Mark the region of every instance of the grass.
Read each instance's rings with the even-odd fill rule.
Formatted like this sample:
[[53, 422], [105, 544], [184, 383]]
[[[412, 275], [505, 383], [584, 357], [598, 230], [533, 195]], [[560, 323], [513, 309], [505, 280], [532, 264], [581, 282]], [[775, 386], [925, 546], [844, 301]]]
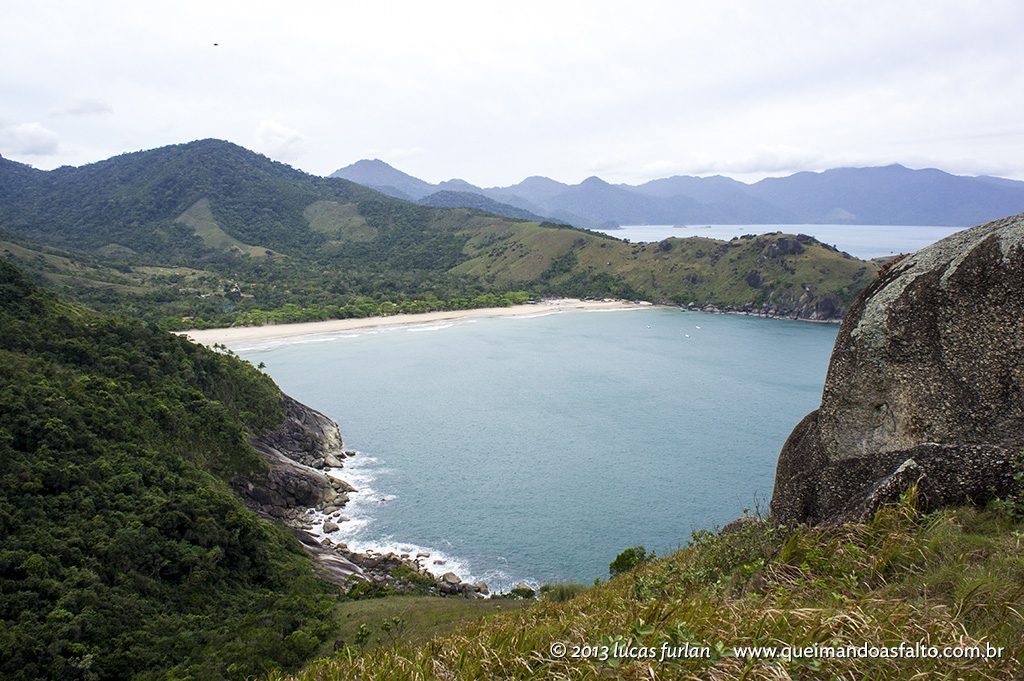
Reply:
[[[869, 523], [830, 528], [779, 529], [766, 523], [750, 523], [728, 534], [695, 533], [691, 546], [669, 557], [652, 562], [564, 602], [544, 601], [524, 610], [459, 626], [455, 632], [427, 641], [398, 638], [391, 644], [361, 651], [353, 649], [316, 662], [292, 679], [305, 681], [335, 679], [653, 679], [657, 678], [742, 679], [840, 678], [845, 679], [1018, 679], [1024, 677], [1024, 521], [993, 509], [956, 508], [921, 517], [909, 500], [901, 506], [884, 509]], [[861, 658], [800, 657], [753, 660], [734, 655], [737, 646], [864, 646], [897, 646], [901, 643], [942, 647], [978, 645], [1005, 648], [999, 659]], [[708, 658], [671, 661], [558, 657], [550, 652], [557, 642], [571, 646], [689, 645], [707, 648]]]
[[311, 229], [329, 236], [340, 242], [351, 241], [370, 241], [377, 237], [378, 231], [367, 223], [366, 219], [360, 214], [356, 205], [351, 203], [345, 204], [334, 201], [321, 200], [313, 203], [306, 207], [304, 215]]
[[[712, 304], [736, 307], [772, 303], [777, 305], [794, 304], [811, 296], [833, 295], [838, 302], [847, 306], [875, 274], [876, 266], [844, 255], [818, 242], [804, 239], [798, 250], [791, 247], [799, 240], [791, 235], [769, 234], [726, 241], [697, 237], [667, 239], [657, 243], [629, 243], [574, 231], [545, 228], [536, 223], [476, 225], [464, 251], [471, 257], [452, 271], [479, 277], [507, 286], [541, 279], [558, 259], [569, 257], [567, 270], [550, 278], [553, 284], [581, 277], [612, 276], [646, 299], [664, 302]], [[779, 248], [780, 241], [793, 250]]]
[[[434, 596], [416, 596], [396, 595], [382, 598], [343, 602], [339, 604], [337, 611], [341, 624], [336, 637], [348, 644], [356, 644], [361, 626], [372, 633], [359, 647], [370, 649], [400, 638], [407, 643], [418, 643], [449, 632], [456, 626], [469, 621], [502, 613], [517, 611], [529, 606], [532, 602], [508, 600], [471, 600], [463, 598], [441, 598]], [[401, 621], [396, 624], [395, 618]]]
[[263, 247], [246, 244], [225, 232], [217, 223], [211, 211], [208, 199], [204, 198], [198, 201], [178, 217], [177, 221], [189, 228], [211, 248], [224, 251], [235, 251], [255, 257], [264, 257], [270, 250]]

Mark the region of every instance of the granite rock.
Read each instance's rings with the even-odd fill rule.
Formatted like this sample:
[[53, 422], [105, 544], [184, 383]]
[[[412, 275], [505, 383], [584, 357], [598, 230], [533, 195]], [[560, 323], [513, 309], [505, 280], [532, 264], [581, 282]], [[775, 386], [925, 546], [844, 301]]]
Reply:
[[894, 499], [911, 484], [919, 482], [921, 506], [928, 511], [951, 503], [980, 502], [1015, 491], [1014, 460], [1024, 448], [1024, 214], [961, 231], [890, 266], [860, 295], [843, 321], [830, 362], [821, 405], [796, 426], [780, 453], [771, 512], [781, 522], [823, 523], [855, 519]]

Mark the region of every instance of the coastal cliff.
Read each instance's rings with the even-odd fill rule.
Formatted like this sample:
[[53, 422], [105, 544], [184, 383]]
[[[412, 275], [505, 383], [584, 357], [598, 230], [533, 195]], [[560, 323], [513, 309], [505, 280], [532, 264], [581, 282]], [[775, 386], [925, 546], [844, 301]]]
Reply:
[[343, 467], [342, 460], [347, 456], [339, 426], [327, 416], [281, 392], [281, 399], [284, 419], [277, 428], [252, 438], [250, 443], [263, 456], [269, 468], [264, 474], [235, 480], [234, 487], [250, 508], [261, 515], [286, 525], [315, 560], [321, 577], [341, 585], [349, 585], [351, 578], [365, 578], [364, 572], [358, 564], [319, 540], [309, 532], [312, 528], [307, 519], [307, 509], [341, 509], [348, 501], [348, 493], [356, 490], [342, 479], [327, 474], [323, 469]]
[[963, 502], [981, 503], [1014, 491], [1014, 461], [1024, 447], [1024, 214], [961, 231], [893, 265], [863, 292], [843, 321], [832, 356], [820, 407], [797, 424], [780, 454], [771, 511], [781, 522], [836, 522], [864, 517], [917, 482], [925, 510]]
[[352, 491], [352, 487], [322, 471], [325, 467], [342, 468], [345, 455], [342, 435], [337, 424], [328, 417], [282, 393], [281, 397], [284, 419], [280, 427], [251, 439], [251, 443], [264, 457], [269, 467], [269, 473], [264, 477], [250, 478], [236, 483], [236, 488], [253, 509], [262, 514], [276, 519], [295, 520], [300, 517], [304, 509], [320, 507], [336, 501], [347, 502], [346, 493]]
[[345, 544], [335, 543], [326, 535], [337, 530], [339, 524], [347, 520], [341, 513], [356, 488], [333, 474], [344, 467], [344, 460], [356, 453], [344, 448], [344, 441], [338, 424], [323, 414], [281, 392], [281, 400], [284, 418], [279, 426], [252, 439], [251, 443], [269, 465], [265, 474], [235, 480], [234, 487], [250, 508], [265, 517], [288, 527], [316, 562], [317, 572], [324, 579], [350, 589], [354, 580], [372, 582], [397, 591], [413, 591], [424, 588], [431, 593], [479, 598], [488, 593], [488, 585], [464, 583], [453, 573], [434, 575], [422, 563], [430, 554], [416, 555], [351, 551]]

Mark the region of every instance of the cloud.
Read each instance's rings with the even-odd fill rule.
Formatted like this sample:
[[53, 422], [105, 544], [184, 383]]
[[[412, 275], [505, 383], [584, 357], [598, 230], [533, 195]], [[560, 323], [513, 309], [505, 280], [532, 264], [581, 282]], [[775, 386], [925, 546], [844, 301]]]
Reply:
[[262, 120], [259, 125], [257, 133], [263, 152], [273, 158], [287, 161], [294, 160], [303, 154], [305, 147], [305, 138], [301, 133], [274, 120]]
[[0, 148], [5, 153], [14, 155], [37, 156], [50, 156], [59, 152], [59, 144], [57, 134], [37, 122], [30, 122], [0, 128]]
[[821, 154], [795, 148], [779, 146], [761, 146], [749, 152], [731, 155], [714, 156], [710, 154], [696, 155], [684, 162], [690, 173], [700, 175], [715, 173], [758, 174], [769, 174], [783, 172], [793, 172], [806, 169], [820, 169], [829, 165]]
[[396, 161], [406, 160], [423, 154], [427, 151], [424, 147], [417, 146], [413, 147], [400, 147], [392, 148], [389, 153], [388, 156]]
[[66, 108], [54, 111], [52, 115], [57, 116], [83, 116], [108, 115], [113, 113], [113, 108], [108, 104], [99, 100], [91, 99], [84, 99], [77, 102]]

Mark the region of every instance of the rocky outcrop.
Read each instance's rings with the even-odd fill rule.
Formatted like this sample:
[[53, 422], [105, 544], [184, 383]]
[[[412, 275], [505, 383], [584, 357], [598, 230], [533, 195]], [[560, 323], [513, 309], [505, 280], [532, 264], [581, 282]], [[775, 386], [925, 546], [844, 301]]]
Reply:
[[259, 441], [269, 447], [282, 452], [287, 452], [290, 459], [309, 467], [320, 469], [327, 467], [341, 467], [348, 453], [344, 449], [343, 439], [337, 424], [327, 416], [301, 403], [282, 393], [282, 404], [285, 416], [284, 424], [276, 430], [260, 437]]
[[283, 394], [282, 401], [285, 418], [280, 428], [254, 438], [251, 443], [262, 454], [269, 465], [267, 475], [236, 482], [235, 487], [252, 508], [261, 514], [283, 520], [295, 520], [301, 516], [303, 509], [334, 506], [335, 512], [347, 502], [347, 493], [355, 490], [347, 483], [327, 475], [319, 469], [327, 467], [341, 467], [344, 458], [343, 441], [338, 425], [328, 417]]
[[982, 502], [1014, 491], [1014, 460], [1024, 447], [1024, 218], [1023, 214], [959, 232], [893, 265], [862, 293], [842, 323], [830, 364], [820, 408], [803, 419], [791, 434], [779, 457], [772, 507], [773, 515], [782, 522], [818, 523], [861, 518], [895, 498], [913, 482], [919, 482], [920, 502], [926, 510], [958, 502]]

